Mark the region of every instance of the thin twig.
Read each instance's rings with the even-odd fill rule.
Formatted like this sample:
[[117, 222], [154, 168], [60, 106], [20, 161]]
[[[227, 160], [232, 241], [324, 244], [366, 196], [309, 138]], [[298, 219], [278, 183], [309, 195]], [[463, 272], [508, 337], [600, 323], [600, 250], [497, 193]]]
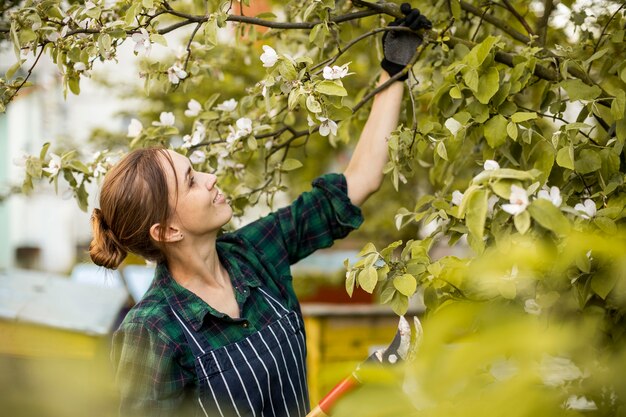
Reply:
[[186, 47], [187, 55], [184, 63], [183, 70], [187, 71], [188, 62], [189, 62], [192, 53], [191, 48], [191, 44], [197, 32], [202, 25], [204, 23], [198, 23], [191, 34], [188, 42]]
[[[530, 44], [530, 38], [519, 32], [513, 28], [507, 23], [499, 19], [492, 15], [486, 14], [484, 16], [484, 20], [490, 23], [509, 35], [512, 38], [522, 43], [526, 44]], [[462, 9], [473, 14], [477, 16], [483, 15], [483, 11], [479, 8], [462, 0], [460, 3]]]
[[520, 15], [520, 14], [510, 2], [509, 0], [502, 0], [503, 3], [506, 7], [520, 23], [526, 30], [529, 35], [534, 35], [534, 32], [528, 23], [523, 16]]
[[29, 69], [26, 76], [22, 82], [16, 87], [13, 93], [7, 100], [4, 104], [5, 104], [5, 106], [9, 104], [17, 94], [22, 87], [23, 87], [30, 77], [31, 76], [34, 69], [42, 55], [43, 55], [45, 43], [42, 45], [40, 50], [35, 60]]

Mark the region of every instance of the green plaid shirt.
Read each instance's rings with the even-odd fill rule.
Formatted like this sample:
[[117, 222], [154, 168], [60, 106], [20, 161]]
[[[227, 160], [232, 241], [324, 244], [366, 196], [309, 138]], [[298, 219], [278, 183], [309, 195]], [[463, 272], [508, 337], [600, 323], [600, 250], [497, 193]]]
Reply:
[[215, 310], [194, 294], [176, 283], [165, 265], [158, 265], [151, 286], [140, 302], [132, 308], [114, 335], [112, 357], [116, 370], [116, 379], [121, 395], [120, 416], [169, 416], [192, 415], [197, 403], [197, 379], [194, 367], [194, 358], [187, 346], [185, 337], [169, 306], [168, 301], [186, 321], [203, 334], [209, 346], [216, 348], [238, 341], [263, 328], [274, 318], [272, 309], [260, 292], [253, 289], [262, 285], [279, 299], [287, 308], [300, 312], [299, 304], [292, 287], [290, 265], [319, 249], [331, 246], [334, 240], [344, 237], [363, 222], [361, 210], [349, 201], [345, 177], [340, 174], [327, 174], [312, 181], [313, 189], [300, 195], [290, 206], [278, 210], [232, 233], [225, 234], [218, 239], [216, 246], [220, 260], [229, 272], [242, 318], [234, 319]]

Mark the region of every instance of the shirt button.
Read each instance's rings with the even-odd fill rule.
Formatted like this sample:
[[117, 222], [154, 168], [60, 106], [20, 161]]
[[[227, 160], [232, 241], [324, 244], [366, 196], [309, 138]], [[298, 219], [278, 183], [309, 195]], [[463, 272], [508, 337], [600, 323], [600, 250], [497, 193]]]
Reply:
[[249, 327], [247, 326], [249, 325], [247, 321], [244, 321], [242, 324], [243, 327], [245, 328]]

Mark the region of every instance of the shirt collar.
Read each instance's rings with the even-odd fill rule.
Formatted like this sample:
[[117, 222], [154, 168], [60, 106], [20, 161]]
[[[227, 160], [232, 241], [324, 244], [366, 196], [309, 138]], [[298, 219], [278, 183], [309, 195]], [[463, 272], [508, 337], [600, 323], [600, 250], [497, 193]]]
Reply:
[[[207, 315], [213, 316], [219, 319], [227, 318], [226, 314], [217, 311], [196, 295], [176, 282], [165, 263], [160, 263], [157, 267], [155, 273], [155, 285], [161, 289], [168, 302], [185, 321], [190, 324], [196, 332], [200, 329]], [[241, 262], [237, 254], [218, 242], [217, 247], [218, 257], [227, 270], [232, 282], [238, 304], [242, 307], [249, 294], [246, 288], [261, 286], [261, 283], [256, 274], [245, 262]]]

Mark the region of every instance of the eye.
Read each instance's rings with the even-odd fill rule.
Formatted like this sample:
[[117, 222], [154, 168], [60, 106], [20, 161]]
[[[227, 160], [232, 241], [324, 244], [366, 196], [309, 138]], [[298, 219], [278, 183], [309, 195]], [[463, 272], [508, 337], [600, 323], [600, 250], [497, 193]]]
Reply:
[[192, 187], [195, 183], [195, 177], [193, 176], [191, 176], [189, 182], [189, 186]]

